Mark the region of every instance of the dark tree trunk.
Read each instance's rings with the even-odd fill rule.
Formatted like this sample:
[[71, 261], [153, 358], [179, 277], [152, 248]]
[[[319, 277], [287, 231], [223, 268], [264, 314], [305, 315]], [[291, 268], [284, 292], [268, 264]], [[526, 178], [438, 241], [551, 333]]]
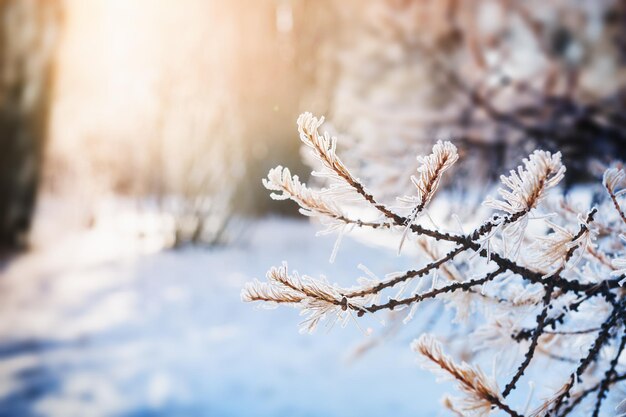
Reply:
[[16, 249], [24, 246], [34, 210], [41, 169], [50, 97], [51, 59], [59, 16], [59, 2], [44, 0], [0, 0], [0, 17], [3, 23], [0, 29], [0, 246], [4, 249]]

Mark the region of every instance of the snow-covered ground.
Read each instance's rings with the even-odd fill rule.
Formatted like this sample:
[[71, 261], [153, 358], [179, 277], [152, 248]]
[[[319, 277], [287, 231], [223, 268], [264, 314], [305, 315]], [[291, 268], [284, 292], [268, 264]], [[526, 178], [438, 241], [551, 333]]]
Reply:
[[[366, 340], [374, 340], [377, 333], [384, 330], [378, 322], [360, 322], [361, 329], [351, 322], [346, 328], [319, 329], [315, 335], [298, 334], [298, 311], [286, 308], [266, 310], [239, 301], [242, 284], [255, 277], [262, 278], [268, 268], [287, 260], [291, 268], [312, 275], [326, 274], [331, 281], [348, 285], [362, 274], [356, 267], [360, 260], [377, 274], [402, 269], [407, 259], [345, 238], [334, 265], [327, 263], [335, 240], [331, 237], [315, 237], [315, 227], [303, 221], [271, 219], [250, 224], [239, 240], [229, 247], [209, 249], [195, 248], [161, 251], [148, 239], [138, 240], [111, 227], [98, 227], [86, 232], [64, 234], [5, 264], [0, 274], [0, 416], [225, 416], [378, 416], [442, 416], [438, 398], [449, 386], [436, 384], [432, 375], [420, 369], [408, 345], [420, 328], [419, 321], [385, 343], [354, 359], [352, 352]], [[372, 326], [374, 336], [364, 336]]]

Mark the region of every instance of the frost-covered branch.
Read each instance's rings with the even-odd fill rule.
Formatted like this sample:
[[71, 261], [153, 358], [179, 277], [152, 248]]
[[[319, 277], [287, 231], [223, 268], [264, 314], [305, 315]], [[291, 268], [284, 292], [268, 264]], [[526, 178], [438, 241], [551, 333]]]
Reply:
[[460, 411], [477, 415], [488, 415], [493, 407], [497, 407], [511, 416], [522, 416], [505, 404], [503, 396], [499, 393], [499, 389], [496, 381], [486, 376], [480, 368], [472, 366], [464, 362], [457, 364], [448, 356], [444, 354], [440, 344], [432, 336], [424, 334], [412, 344], [413, 350], [421, 354], [431, 362], [430, 368], [434, 373], [442, 375], [444, 378], [449, 377], [457, 381], [461, 390], [466, 396], [461, 400]]
[[626, 194], [626, 188], [618, 190], [618, 187], [623, 184], [626, 177], [624, 170], [617, 167], [613, 167], [605, 171], [603, 179], [603, 184], [608, 192], [615, 209], [620, 216], [623, 222], [626, 224], [626, 216], [618, 201], [619, 196]]
[[433, 146], [431, 155], [417, 158], [420, 165], [418, 169], [419, 177], [411, 176], [411, 180], [417, 191], [417, 196], [405, 197], [407, 201], [415, 206], [409, 216], [409, 221], [413, 221], [422, 212], [426, 206], [432, 199], [439, 187], [444, 172], [451, 168], [454, 163], [458, 160], [458, 155], [456, 147], [452, 143], [439, 141]]
[[[312, 174], [324, 180], [323, 188], [311, 188], [283, 167], [272, 169], [263, 183], [275, 199], [291, 199], [299, 205], [304, 215], [320, 219], [327, 229], [342, 234], [350, 227], [366, 227], [396, 239], [398, 246], [408, 246], [426, 260], [413, 269], [389, 273], [383, 280], [371, 275], [348, 288], [287, 270], [286, 264], [268, 271], [266, 282], [254, 281], [242, 290], [242, 300], [273, 305], [290, 305], [299, 309], [305, 317], [302, 329], [311, 333], [324, 320], [344, 323], [384, 311], [405, 315], [404, 323], [412, 318], [418, 305], [427, 300], [440, 300], [455, 309], [457, 317], [472, 318], [466, 338], [475, 339], [481, 351], [496, 343], [508, 354], [519, 353], [511, 363], [519, 364], [507, 373], [507, 383], [502, 391], [474, 367], [454, 364], [430, 339], [421, 339], [416, 348], [461, 383], [461, 388], [470, 398], [469, 403], [448, 400], [449, 409], [462, 413], [487, 412], [495, 407], [511, 415], [521, 415], [503, 401], [519, 388], [523, 379], [531, 379], [537, 359], [556, 361], [572, 368], [559, 389], [547, 399], [540, 401], [529, 415], [566, 415], [584, 400], [577, 393], [587, 392], [595, 381], [586, 382], [588, 374], [600, 375], [596, 402], [598, 411], [608, 391], [626, 371], [621, 340], [616, 340], [615, 333], [624, 332], [625, 293], [622, 287], [626, 272], [626, 243], [619, 238], [625, 229], [619, 200], [624, 173], [614, 168], [607, 170], [603, 180], [605, 198], [596, 199], [593, 207], [578, 207], [564, 200], [558, 190], [566, 169], [558, 152], [534, 151], [506, 176], [502, 176], [497, 198], [487, 198], [482, 206], [492, 210], [485, 221], [459, 225], [460, 232], [451, 232], [450, 224], [439, 228], [428, 213], [441, 187], [444, 172], [452, 172], [459, 157], [455, 146], [448, 142], [438, 142], [427, 156], [419, 157], [418, 175], [411, 177], [417, 193], [411, 197], [397, 196], [407, 207], [396, 207], [382, 203], [337, 155], [337, 138], [318, 131], [324, 121], [306, 113], [297, 120], [300, 138], [320, 165], [320, 170]], [[609, 359], [599, 353], [604, 349], [614, 349], [616, 354]]]

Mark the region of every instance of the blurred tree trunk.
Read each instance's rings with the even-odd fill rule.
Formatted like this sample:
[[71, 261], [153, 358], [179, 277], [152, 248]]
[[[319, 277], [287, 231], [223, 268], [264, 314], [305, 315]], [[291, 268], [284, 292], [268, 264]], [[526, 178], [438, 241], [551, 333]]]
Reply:
[[34, 209], [41, 168], [50, 98], [51, 58], [59, 16], [59, 2], [52, 0], [0, 0], [0, 17], [2, 24], [0, 31], [0, 224], [0, 247], [14, 249], [24, 246]]

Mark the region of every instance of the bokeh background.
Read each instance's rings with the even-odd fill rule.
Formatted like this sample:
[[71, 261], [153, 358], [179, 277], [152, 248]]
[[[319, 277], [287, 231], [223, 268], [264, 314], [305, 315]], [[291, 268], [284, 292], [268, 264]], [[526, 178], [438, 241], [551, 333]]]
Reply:
[[449, 185], [463, 196], [468, 189], [487, 190], [491, 180], [536, 146], [563, 151], [571, 186], [593, 180], [602, 162], [626, 156], [626, 6], [619, 0], [512, 1], [358, 0], [1, 0], [0, 5], [0, 391], [0, 416], [310, 416], [439, 415], [438, 395], [445, 390], [416, 366], [407, 343], [429, 323], [427, 316], [411, 329], [387, 329], [378, 322], [304, 336], [297, 333], [298, 316], [292, 311], [261, 311], [239, 301], [242, 284], [285, 260], [310, 274], [326, 274], [348, 286], [359, 273], [355, 267], [366, 258], [375, 273], [408, 267], [410, 261], [363, 238], [345, 242], [335, 263], [327, 262], [335, 239], [315, 236], [316, 226], [298, 218], [295, 206], [270, 200], [260, 181], [270, 168], [280, 163], [308, 179], [308, 160], [301, 155], [295, 122], [302, 110], [327, 116], [327, 129], [339, 135], [342, 155], [359, 176], [388, 202], [406, 191], [419, 154], [437, 139], [453, 139], [464, 155], [461, 179]]

